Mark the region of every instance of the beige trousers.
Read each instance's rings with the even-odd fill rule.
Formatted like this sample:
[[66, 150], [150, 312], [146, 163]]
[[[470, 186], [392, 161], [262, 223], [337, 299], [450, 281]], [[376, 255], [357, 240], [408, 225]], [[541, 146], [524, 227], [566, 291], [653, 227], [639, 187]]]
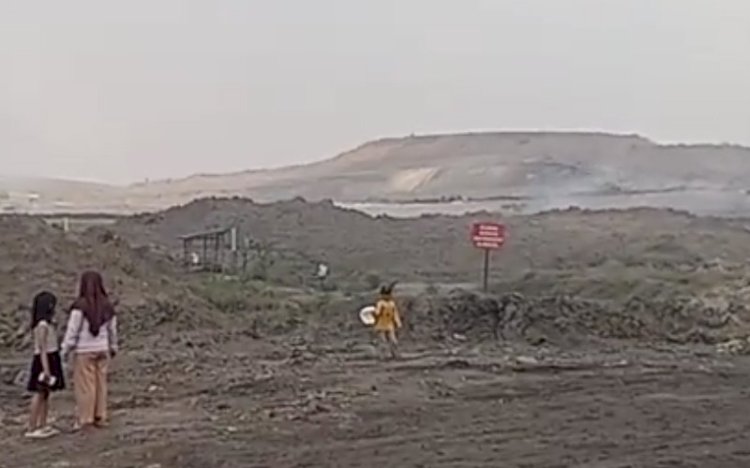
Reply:
[[74, 374], [74, 389], [78, 422], [80, 426], [96, 424], [105, 424], [107, 420], [107, 374], [109, 362], [109, 353], [80, 353], [75, 355]]

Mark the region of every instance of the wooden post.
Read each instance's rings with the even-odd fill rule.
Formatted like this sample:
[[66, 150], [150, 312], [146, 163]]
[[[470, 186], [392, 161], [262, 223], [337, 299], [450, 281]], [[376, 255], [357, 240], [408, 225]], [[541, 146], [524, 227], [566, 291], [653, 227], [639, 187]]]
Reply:
[[214, 238], [214, 270], [218, 272], [221, 271], [221, 265], [219, 260], [220, 250], [220, 236], [218, 233]]
[[487, 294], [488, 288], [489, 271], [490, 257], [490, 249], [486, 248], [484, 250], [484, 257], [483, 280], [483, 292]]
[[471, 230], [471, 237], [474, 247], [484, 250], [483, 278], [482, 283], [483, 291], [487, 294], [489, 287], [489, 272], [491, 251], [502, 247], [505, 242], [506, 236], [506, 229], [504, 224], [492, 222], [477, 222], [472, 225]]
[[229, 268], [233, 274], [236, 274], [238, 269], [238, 240], [237, 236], [238, 232], [236, 226], [233, 226], [230, 231], [230, 249], [231, 251], [230, 264]]
[[205, 271], [207, 267], [208, 263], [208, 238], [205, 236], [203, 236], [203, 255], [201, 261], [202, 270]]

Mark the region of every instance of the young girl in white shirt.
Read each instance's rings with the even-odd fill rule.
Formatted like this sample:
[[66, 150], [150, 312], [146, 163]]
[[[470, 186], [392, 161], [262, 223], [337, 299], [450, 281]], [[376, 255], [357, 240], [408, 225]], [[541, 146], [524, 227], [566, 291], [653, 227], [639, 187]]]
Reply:
[[34, 339], [34, 349], [29, 380], [27, 388], [33, 395], [31, 404], [29, 426], [25, 437], [32, 438], [46, 438], [55, 435], [58, 431], [47, 424], [50, 394], [65, 388], [64, 375], [58, 342], [53, 320], [57, 301], [55, 296], [48, 292], [41, 292], [35, 296], [31, 314], [31, 327]]

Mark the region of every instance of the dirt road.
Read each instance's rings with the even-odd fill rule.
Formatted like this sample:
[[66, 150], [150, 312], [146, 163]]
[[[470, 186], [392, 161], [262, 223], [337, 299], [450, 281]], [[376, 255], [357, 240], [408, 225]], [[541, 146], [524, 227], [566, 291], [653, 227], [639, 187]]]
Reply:
[[[0, 461], [2, 467], [275, 467], [619, 467], [746, 467], [750, 462], [748, 446], [750, 359], [719, 357], [707, 349], [637, 349], [621, 344], [576, 351], [488, 346], [456, 348], [409, 348], [399, 362], [383, 362], [373, 357], [373, 349], [363, 341], [343, 343], [340, 347], [262, 340], [218, 334], [214, 336], [185, 336], [167, 349], [159, 349], [155, 340], [132, 350], [117, 363], [113, 379], [113, 426], [89, 436], [67, 433], [49, 441], [29, 442], [20, 437], [25, 406], [18, 388], [3, 387], [3, 455]], [[56, 399], [58, 426], [69, 426], [70, 394]], [[20, 361], [5, 360], [1, 365], [10, 366]]]

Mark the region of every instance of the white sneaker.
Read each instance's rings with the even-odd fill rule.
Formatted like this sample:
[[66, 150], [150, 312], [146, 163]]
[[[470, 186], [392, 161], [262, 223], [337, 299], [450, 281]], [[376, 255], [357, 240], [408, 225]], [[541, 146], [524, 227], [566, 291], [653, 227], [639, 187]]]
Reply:
[[37, 430], [30, 431], [25, 433], [24, 436], [25, 437], [29, 439], [44, 439], [51, 436], [46, 433], [44, 429], [35, 429]]

